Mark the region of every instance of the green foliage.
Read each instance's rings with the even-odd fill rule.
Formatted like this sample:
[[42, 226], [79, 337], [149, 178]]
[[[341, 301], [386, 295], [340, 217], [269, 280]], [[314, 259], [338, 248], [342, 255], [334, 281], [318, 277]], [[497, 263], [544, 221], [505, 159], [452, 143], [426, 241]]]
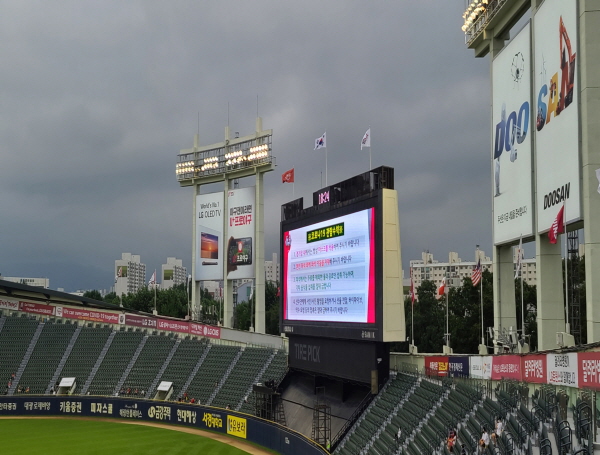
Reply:
[[[465, 353], [476, 354], [481, 340], [481, 307], [480, 286], [473, 287], [470, 278], [464, 278], [461, 288], [449, 288], [448, 301], [448, 327], [450, 335], [450, 345], [455, 353]], [[423, 281], [417, 292], [418, 299], [414, 305], [414, 341], [420, 352], [425, 353], [431, 353], [442, 352], [446, 330], [446, 297], [436, 300], [437, 287], [433, 281]], [[484, 329], [493, 325], [493, 285], [492, 274], [485, 270], [482, 274]], [[411, 328], [411, 300], [406, 298], [405, 309], [408, 336], [412, 339]]]
[[92, 299], [100, 301], [104, 301], [103, 300], [102, 296], [98, 290], [92, 290], [84, 292], [83, 297]]

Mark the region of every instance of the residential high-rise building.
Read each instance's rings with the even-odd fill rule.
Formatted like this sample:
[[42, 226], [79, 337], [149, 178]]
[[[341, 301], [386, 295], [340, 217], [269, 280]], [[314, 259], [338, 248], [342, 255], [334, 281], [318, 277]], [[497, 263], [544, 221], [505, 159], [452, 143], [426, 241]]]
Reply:
[[0, 275], [0, 280], [5, 280], [10, 282], [22, 284], [30, 286], [41, 287], [47, 289], [49, 288], [49, 278], [39, 278], [17, 277], [7, 277]]
[[146, 265], [140, 262], [140, 256], [129, 253], [122, 253], [122, 258], [115, 261], [115, 292], [118, 297], [122, 296], [123, 294], [134, 293], [146, 285]]
[[280, 268], [276, 253], [272, 253], [272, 261], [264, 261], [265, 278], [265, 282], [280, 283]]
[[182, 260], [171, 257], [167, 257], [167, 263], [161, 266], [162, 275], [161, 289], [168, 289], [174, 286], [181, 284], [185, 284], [187, 279], [187, 269], [182, 264]]

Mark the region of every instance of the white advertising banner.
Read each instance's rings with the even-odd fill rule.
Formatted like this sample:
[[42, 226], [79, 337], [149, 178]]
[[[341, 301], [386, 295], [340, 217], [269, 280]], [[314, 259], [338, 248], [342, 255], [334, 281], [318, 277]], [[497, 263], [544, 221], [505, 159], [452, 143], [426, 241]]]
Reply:
[[541, 233], [549, 230], [564, 201], [567, 223], [581, 218], [580, 205], [580, 177], [578, 94], [579, 90], [577, 65], [580, 57], [577, 53], [578, 32], [577, 27], [577, 1], [545, 0], [533, 18], [535, 51], [534, 87], [536, 138], [536, 178], [537, 194], [536, 198], [537, 230]]
[[578, 372], [577, 353], [567, 353], [563, 354], [548, 354], [546, 359], [547, 365], [547, 384], [575, 387], [578, 387]]
[[19, 311], [19, 301], [11, 298], [6, 297], [2, 297], [1, 299], [0, 297], [0, 309], [4, 309], [16, 311]]
[[494, 60], [492, 65], [493, 97], [492, 117], [493, 125], [492, 158], [494, 225], [494, 243], [498, 245], [514, 240], [522, 236], [533, 235], [533, 192], [532, 169], [533, 158], [532, 149], [532, 121], [530, 97], [531, 81], [531, 58], [530, 54], [531, 38], [531, 28], [529, 22], [502, 51]]
[[255, 213], [255, 187], [250, 187], [241, 189], [229, 190], [227, 204], [228, 209], [227, 218], [227, 240], [225, 243], [225, 255], [227, 262], [227, 279], [255, 278], [254, 258], [255, 250], [254, 245]]
[[223, 265], [224, 253], [223, 246], [224, 242], [223, 235], [223, 223], [224, 215], [223, 211], [224, 203], [224, 192], [215, 192], [217, 193], [204, 194], [196, 196], [196, 248], [195, 253], [196, 257], [195, 280], [223, 280]]
[[491, 379], [492, 367], [492, 356], [470, 356], [470, 377], [474, 378], [487, 379]]

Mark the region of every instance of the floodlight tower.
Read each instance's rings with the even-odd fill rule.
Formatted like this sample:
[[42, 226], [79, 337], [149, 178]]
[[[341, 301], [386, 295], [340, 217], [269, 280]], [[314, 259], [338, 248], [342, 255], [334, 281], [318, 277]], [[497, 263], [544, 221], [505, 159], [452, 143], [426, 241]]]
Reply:
[[[223, 280], [223, 325], [231, 328], [233, 319], [233, 283], [230, 273], [230, 265], [231, 253], [223, 240], [231, 228], [228, 197], [232, 193], [234, 180], [255, 176], [254, 199], [254, 207], [250, 209], [254, 230], [251, 248], [252, 275], [255, 279], [255, 331], [265, 333], [265, 286], [264, 263], [264, 202], [263, 181], [264, 173], [274, 170], [276, 160], [272, 155], [272, 130], [262, 130], [262, 118], [257, 117], [255, 133], [247, 136], [231, 138], [229, 126], [225, 127], [225, 137], [223, 142], [205, 146], [199, 146], [199, 135], [195, 135], [193, 148], [181, 150], [177, 156], [176, 177], [182, 187], [193, 186], [193, 229], [192, 252], [192, 275], [194, 282], [192, 289], [192, 306], [194, 314], [200, 314], [201, 309], [200, 294], [200, 282], [208, 279]], [[215, 267], [216, 261], [200, 261], [200, 236], [198, 219], [202, 208], [197, 206], [198, 199], [201, 194], [201, 185], [224, 182], [224, 191], [218, 194], [221, 207], [216, 211], [218, 219], [218, 232], [213, 238], [221, 237], [218, 252], [211, 252], [216, 257], [220, 257], [219, 266]], [[203, 274], [203, 270], [208, 268], [207, 263], [211, 263], [210, 278]]]

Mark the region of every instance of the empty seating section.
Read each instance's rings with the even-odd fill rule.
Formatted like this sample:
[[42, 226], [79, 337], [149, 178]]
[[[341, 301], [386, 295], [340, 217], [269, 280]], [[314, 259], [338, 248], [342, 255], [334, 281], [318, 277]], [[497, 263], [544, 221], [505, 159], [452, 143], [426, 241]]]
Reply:
[[187, 393], [189, 399], [193, 398], [203, 404], [205, 404], [207, 400], [217, 387], [222, 378], [241, 348], [238, 346], [227, 346], [213, 345], [209, 351], [200, 368], [187, 389], [182, 392]]
[[273, 353], [273, 350], [251, 347], [247, 347], [244, 351], [233, 369], [223, 384], [221, 388], [210, 405], [217, 407], [225, 407], [229, 404], [233, 409], [240, 402], [259, 373]]
[[[263, 383], [266, 381], [274, 380], [276, 384], [279, 384], [284, 377], [287, 370], [287, 353], [283, 350], [279, 350], [275, 355], [263, 374], [260, 376], [256, 382]], [[251, 391], [247, 398], [247, 400], [243, 402], [241, 408], [238, 410], [249, 414], [253, 414], [255, 410], [255, 401], [254, 392]], [[243, 398], [245, 398], [244, 394]]]
[[147, 390], [148, 386], [155, 378], [166, 359], [176, 341], [175, 339], [169, 337], [159, 336], [149, 336], [143, 348], [131, 369], [123, 385], [123, 389], [136, 389], [141, 393], [142, 390]]
[[112, 330], [109, 328], [93, 328], [91, 323], [83, 327], [63, 368], [59, 378], [68, 377], [75, 377], [77, 384], [75, 393], [80, 393], [82, 388], [90, 373]]
[[182, 388], [193, 370], [196, 364], [202, 355], [208, 343], [207, 340], [183, 339], [164, 372], [158, 382], [167, 381], [173, 383], [173, 392], [172, 399], [176, 399], [182, 395]]
[[104, 359], [92, 381], [88, 390], [90, 395], [111, 395], [113, 392], [124, 371], [143, 338], [143, 332], [117, 332]]
[[43, 328], [39, 338], [23, 373], [20, 378], [18, 386], [24, 390], [29, 387], [29, 393], [35, 393], [40, 394], [44, 393], [50, 382], [77, 326], [72, 324], [52, 323], [46, 323]]
[[[413, 425], [418, 425], [417, 418], [413, 419], [411, 412], [404, 412], [404, 403], [401, 410], [396, 414], [394, 412], [398, 406], [410, 393], [416, 382], [416, 378], [410, 375], [398, 374], [369, 406], [361, 418], [355, 425], [353, 431], [338, 452], [342, 454], [357, 454], [369, 444], [377, 432], [381, 429], [380, 437], [375, 440], [367, 453], [382, 454], [393, 453], [397, 447], [395, 437], [398, 431], [398, 427], [402, 427], [401, 442], [412, 432]], [[385, 426], [385, 421], [391, 416], [390, 422]]]
[[0, 333], [0, 346], [2, 346], [2, 355], [0, 355], [0, 377], [4, 382], [4, 387], [6, 388], [10, 379], [12, 374], [16, 374], [39, 323], [37, 320], [24, 317], [8, 316]]

